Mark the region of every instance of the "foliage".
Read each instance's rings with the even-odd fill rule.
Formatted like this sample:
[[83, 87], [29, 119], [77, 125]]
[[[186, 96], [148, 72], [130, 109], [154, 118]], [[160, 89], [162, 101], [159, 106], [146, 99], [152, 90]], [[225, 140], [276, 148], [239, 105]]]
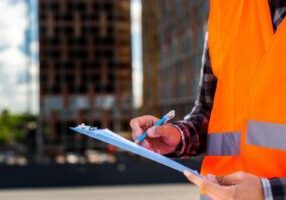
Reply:
[[29, 122], [34, 122], [36, 121], [36, 117], [32, 115], [28, 114], [10, 114], [8, 110], [5, 110], [1, 112], [0, 119], [0, 144], [8, 144], [14, 142], [18, 142], [22, 140], [24, 138], [27, 131]]

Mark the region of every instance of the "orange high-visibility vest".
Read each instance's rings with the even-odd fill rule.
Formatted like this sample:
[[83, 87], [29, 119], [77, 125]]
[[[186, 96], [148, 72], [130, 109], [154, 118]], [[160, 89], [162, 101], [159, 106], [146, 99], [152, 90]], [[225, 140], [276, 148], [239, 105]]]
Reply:
[[273, 31], [271, 15], [268, 0], [210, 0], [209, 29], [209, 47], [212, 69], [218, 79], [213, 108], [209, 125], [208, 136], [207, 155], [203, 161], [202, 174], [212, 173], [218, 175], [223, 175], [242, 170], [263, 177], [286, 177], [286, 24], [285, 20], [280, 24], [276, 32]]

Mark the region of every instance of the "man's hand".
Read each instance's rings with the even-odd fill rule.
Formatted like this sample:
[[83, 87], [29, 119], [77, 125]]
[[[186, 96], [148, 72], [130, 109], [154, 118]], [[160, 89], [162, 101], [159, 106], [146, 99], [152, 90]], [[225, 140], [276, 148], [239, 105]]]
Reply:
[[161, 126], [156, 127], [152, 127], [155, 123], [159, 119], [155, 117], [150, 115], [145, 115], [147, 116], [143, 116], [135, 118], [130, 121], [130, 125], [132, 129], [132, 138], [135, 140], [142, 134], [146, 131], [147, 131], [148, 137], [139, 145], [141, 145], [148, 149], [161, 154], [167, 154], [172, 152], [175, 150], [181, 139], [181, 135], [179, 131], [176, 128], [169, 124], [165, 124]]
[[184, 172], [185, 176], [192, 182], [195, 184], [202, 190], [204, 194], [208, 195], [211, 199], [216, 200], [263, 200], [264, 196], [261, 181], [259, 177], [243, 172], [237, 172], [224, 176], [219, 176], [209, 175], [204, 178], [199, 177], [189, 172]]

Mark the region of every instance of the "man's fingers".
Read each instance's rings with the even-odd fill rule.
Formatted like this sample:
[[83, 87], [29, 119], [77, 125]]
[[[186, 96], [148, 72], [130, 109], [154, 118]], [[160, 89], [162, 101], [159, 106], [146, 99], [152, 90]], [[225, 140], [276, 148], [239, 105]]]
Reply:
[[132, 136], [133, 140], [137, 140], [135, 139], [140, 136], [143, 132], [143, 130], [138, 124], [131, 121], [130, 124], [130, 125], [132, 129]]
[[141, 135], [144, 131], [145, 127], [147, 129], [153, 125], [158, 119], [156, 117], [147, 115], [145, 116], [135, 118], [130, 121], [130, 126], [132, 130], [133, 133], [132, 134], [133, 139], [135, 139]]
[[147, 132], [148, 136], [151, 138], [166, 137], [167, 139], [170, 135], [171, 136], [174, 131], [178, 131], [175, 128], [168, 124], [165, 124], [161, 126], [154, 126], [148, 129]]
[[219, 183], [216, 176], [211, 174], [207, 174], [206, 177], [207, 179], [214, 183], [219, 184]]
[[189, 180], [195, 184], [202, 190], [208, 194], [215, 194], [222, 189], [220, 186], [212, 182], [205, 178], [200, 177], [190, 172], [187, 171], [183, 173]]
[[204, 179], [200, 177], [193, 174], [193, 173], [186, 171], [184, 171], [184, 175], [186, 176], [188, 180], [192, 182], [199, 187], [202, 185], [203, 180]]
[[154, 151], [154, 149], [152, 145], [148, 140], [144, 140], [141, 144], [141, 146], [142, 146], [149, 150]]
[[219, 184], [222, 185], [228, 186], [229, 185], [234, 185], [240, 183], [243, 178], [244, 174], [244, 172], [237, 172], [224, 176], [216, 176], [216, 178]]
[[147, 130], [147, 135], [151, 138], [157, 138], [163, 136], [161, 135], [162, 131], [160, 131], [161, 127], [154, 126], [150, 128]]
[[233, 188], [225, 187], [226, 186], [221, 186], [211, 181], [206, 178], [203, 178], [195, 175], [190, 172], [187, 171], [183, 173], [188, 179], [199, 187], [202, 191], [204, 193], [211, 197], [213, 198], [211, 199], [228, 199], [228, 197], [232, 196], [233, 190]]

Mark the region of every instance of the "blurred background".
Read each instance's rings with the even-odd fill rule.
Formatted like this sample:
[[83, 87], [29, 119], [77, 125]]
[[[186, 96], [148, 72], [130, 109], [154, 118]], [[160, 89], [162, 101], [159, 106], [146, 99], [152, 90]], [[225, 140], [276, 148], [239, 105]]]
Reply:
[[[201, 64], [201, 58], [207, 26], [208, 0], [37, 0], [0, 0], [0, 166], [1, 179], [0, 188], [18, 188], [88, 186], [126, 185], [141, 184], [176, 183], [186, 182], [184, 177], [176, 172], [113, 147], [93, 140], [70, 131], [68, 127], [83, 123], [101, 128], [108, 128], [127, 138], [130, 138], [129, 120], [133, 117], [145, 114], [160, 116], [172, 109], [176, 109], [176, 120], [181, 119], [190, 112], [196, 98]], [[181, 161], [197, 170], [200, 166], [200, 157]]]

